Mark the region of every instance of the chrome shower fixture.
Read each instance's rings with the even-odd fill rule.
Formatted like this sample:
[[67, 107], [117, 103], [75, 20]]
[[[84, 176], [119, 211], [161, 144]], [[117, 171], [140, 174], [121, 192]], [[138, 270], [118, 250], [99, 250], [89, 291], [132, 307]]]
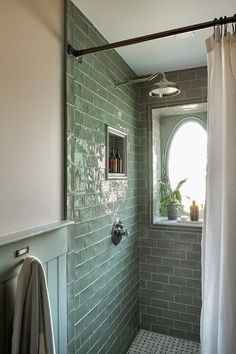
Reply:
[[164, 74], [163, 73], [163, 78], [158, 82], [154, 84], [152, 89], [149, 93], [149, 96], [154, 97], [158, 97], [162, 98], [163, 97], [169, 97], [178, 95], [180, 93], [180, 89], [178, 87], [176, 83], [168, 81]]
[[148, 81], [151, 81], [158, 76], [161, 76], [161, 80], [153, 85], [153, 87], [149, 93], [149, 96], [162, 98], [163, 97], [168, 97], [178, 95], [180, 92], [180, 90], [175, 83], [168, 81], [164, 73], [162, 72], [157, 72], [148, 77], [136, 79], [125, 82], [114, 82], [114, 86], [117, 87], [124, 85], [126, 85], [140, 83]]

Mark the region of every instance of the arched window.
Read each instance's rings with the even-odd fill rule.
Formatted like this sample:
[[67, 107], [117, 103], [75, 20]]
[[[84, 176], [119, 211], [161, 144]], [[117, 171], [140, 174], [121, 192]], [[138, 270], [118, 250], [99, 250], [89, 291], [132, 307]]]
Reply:
[[189, 213], [189, 208], [192, 201], [195, 200], [199, 206], [205, 204], [205, 181], [206, 173], [207, 151], [207, 136], [206, 129], [200, 121], [194, 118], [188, 118], [181, 122], [177, 127], [172, 134], [167, 147], [167, 154], [166, 158], [167, 168], [167, 172], [171, 187], [175, 188], [180, 180], [187, 178], [187, 182], [181, 187], [181, 193], [183, 197], [182, 203], [184, 206], [184, 211]]

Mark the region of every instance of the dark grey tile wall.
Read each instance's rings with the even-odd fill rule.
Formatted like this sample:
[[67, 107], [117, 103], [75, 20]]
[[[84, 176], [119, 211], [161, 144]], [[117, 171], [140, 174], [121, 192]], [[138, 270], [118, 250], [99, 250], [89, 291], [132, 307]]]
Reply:
[[140, 276], [141, 328], [173, 336], [187, 339], [195, 341], [199, 341], [199, 325], [201, 305], [201, 233], [191, 232], [164, 231], [149, 230], [144, 227], [141, 230], [140, 247]]
[[154, 82], [140, 85], [139, 90], [140, 136], [140, 170], [139, 174], [140, 210], [141, 229], [140, 234], [140, 294], [141, 328], [182, 338], [199, 341], [199, 322], [201, 307], [201, 265], [200, 261], [201, 253], [201, 228], [195, 231], [191, 229], [168, 230], [165, 226], [161, 228], [155, 227], [150, 228], [148, 222], [149, 201], [148, 164], [148, 131], [147, 106], [155, 108], [171, 105], [199, 102], [205, 102], [207, 98], [207, 67], [201, 67], [166, 73], [168, 80], [176, 82], [181, 90], [181, 94], [175, 97], [161, 99], [149, 97], [148, 93]]
[[207, 98], [207, 67], [199, 67], [197, 68], [189, 69], [169, 72], [165, 74], [168, 80], [177, 83], [182, 92], [177, 96], [166, 98], [154, 98], [149, 96], [148, 94], [151, 88], [158, 78], [150, 82], [143, 83], [139, 85], [139, 115], [140, 119], [139, 123], [140, 131], [140, 140], [139, 149], [140, 153], [139, 174], [140, 200], [140, 221], [146, 223], [148, 219], [148, 197], [149, 193], [148, 176], [147, 172], [149, 167], [148, 164], [148, 160], [147, 156], [149, 156], [148, 143], [148, 130], [147, 107], [148, 106], [155, 108], [188, 103], [201, 102], [206, 102]]
[[[138, 196], [138, 145], [139, 141], [138, 91], [136, 86], [114, 89], [113, 80], [123, 81], [136, 76], [115, 51], [84, 56], [81, 64], [73, 58], [67, 57], [67, 218], [75, 220], [74, 233], [70, 234], [68, 258], [68, 354], [99, 353], [121, 354], [126, 352], [137, 331], [139, 323], [138, 262], [138, 235], [139, 231]], [[105, 180], [105, 158], [106, 124], [126, 132], [128, 141], [128, 180]], [[85, 48], [105, 43], [105, 39], [72, 3], [68, 0], [67, 23], [67, 39], [75, 48]], [[111, 243], [111, 230], [113, 222], [117, 217], [121, 218], [125, 226], [129, 231], [129, 236], [116, 246]]]

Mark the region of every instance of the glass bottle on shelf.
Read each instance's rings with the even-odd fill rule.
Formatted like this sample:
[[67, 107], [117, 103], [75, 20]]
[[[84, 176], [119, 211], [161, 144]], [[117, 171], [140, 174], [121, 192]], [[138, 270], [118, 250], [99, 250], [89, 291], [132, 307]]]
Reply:
[[117, 162], [117, 173], [121, 173], [123, 172], [122, 167], [122, 158], [120, 153], [118, 149], [116, 154]]
[[204, 206], [202, 203], [199, 208], [199, 220], [201, 220], [202, 222], [204, 215]]
[[112, 148], [109, 159], [109, 172], [112, 173], [117, 173], [117, 158], [115, 152], [115, 150], [116, 149]]
[[199, 209], [197, 204], [196, 206], [196, 203], [193, 199], [192, 204], [190, 207], [190, 220], [193, 221], [198, 221], [199, 219]]

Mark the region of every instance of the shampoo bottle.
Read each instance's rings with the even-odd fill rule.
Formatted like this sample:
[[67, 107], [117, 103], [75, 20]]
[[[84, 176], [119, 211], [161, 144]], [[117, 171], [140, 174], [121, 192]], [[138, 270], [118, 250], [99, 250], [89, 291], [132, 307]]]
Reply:
[[117, 173], [117, 160], [115, 152], [115, 151], [114, 147], [111, 151], [109, 159], [109, 172], [112, 173]]
[[122, 169], [122, 158], [120, 153], [118, 149], [116, 154], [117, 162], [117, 173], [121, 173], [123, 172]]

